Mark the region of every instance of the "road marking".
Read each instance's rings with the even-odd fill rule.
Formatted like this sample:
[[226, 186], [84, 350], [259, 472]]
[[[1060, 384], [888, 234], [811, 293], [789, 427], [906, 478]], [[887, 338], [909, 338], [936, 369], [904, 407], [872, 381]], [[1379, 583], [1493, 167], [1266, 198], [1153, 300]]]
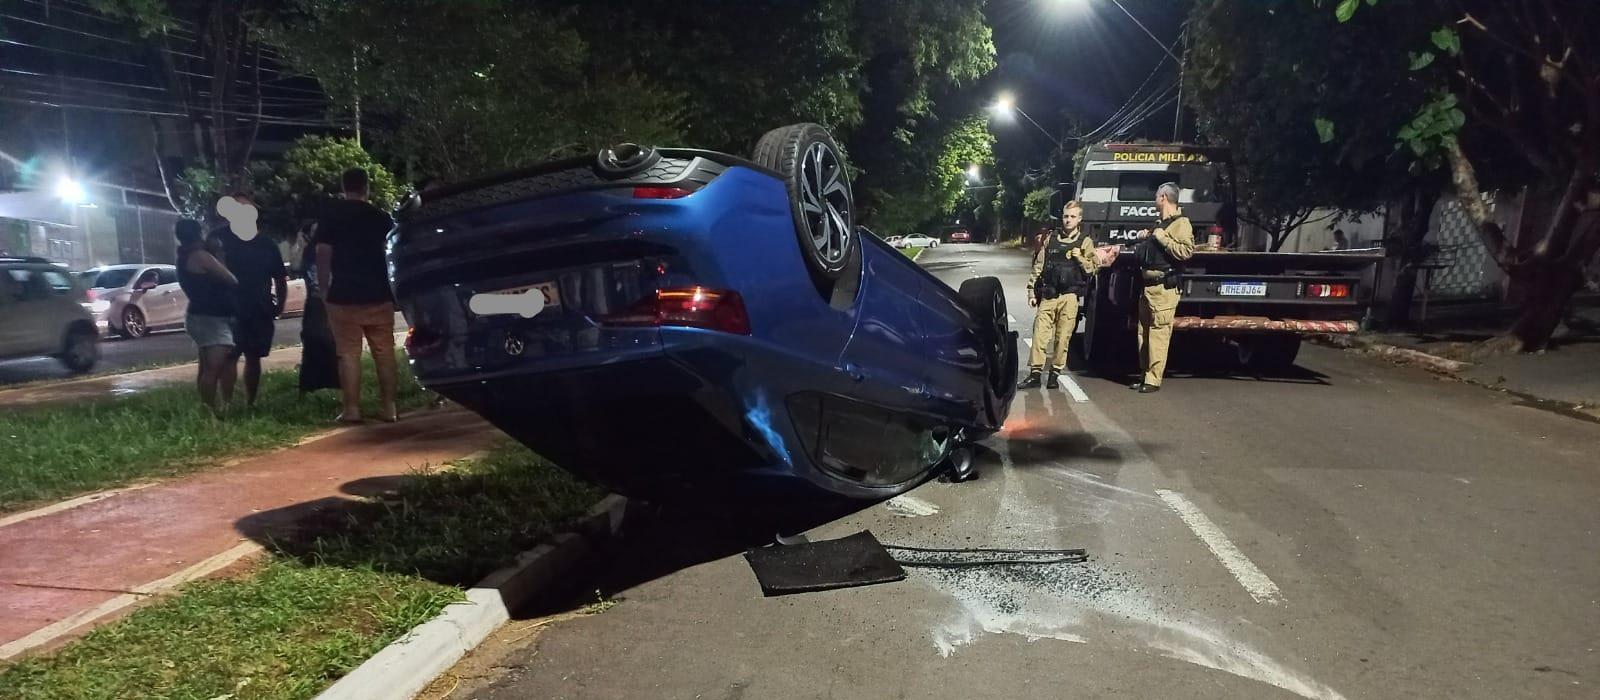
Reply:
[[1023, 342], [1031, 349], [1031, 339], [1029, 338], [1022, 338]]
[[0, 646], [0, 660], [8, 659], [30, 649], [49, 643], [79, 627], [154, 595], [216, 572], [246, 557], [264, 550], [261, 545], [252, 541], [246, 541], [168, 576], [133, 588], [131, 592], [116, 596], [94, 607], [69, 616], [18, 639]]
[[1157, 493], [1207, 546], [1223, 565], [1258, 603], [1281, 603], [1281, 595], [1278, 586], [1252, 563], [1202, 511], [1180, 493], [1158, 488]]
[[1082, 403], [1088, 402], [1088, 396], [1069, 374], [1064, 373], [1058, 375], [1061, 388], [1072, 397], [1075, 402]]
[[1018, 322], [1015, 316], [1008, 314], [1008, 320], [1010, 324], [1015, 324]]

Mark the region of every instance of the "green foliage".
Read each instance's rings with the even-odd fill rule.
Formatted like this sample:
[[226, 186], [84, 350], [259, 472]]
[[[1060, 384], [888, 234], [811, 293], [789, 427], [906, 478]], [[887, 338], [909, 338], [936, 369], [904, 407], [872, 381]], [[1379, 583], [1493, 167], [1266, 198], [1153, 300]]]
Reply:
[[1391, 196], [1414, 184], [1408, 158], [1394, 152], [1394, 135], [1426, 100], [1431, 76], [1410, 71], [1401, 36], [1429, 25], [1391, 13], [1354, 14], [1360, 0], [1341, 4], [1352, 16], [1338, 19], [1313, 3], [1262, 3], [1251, 0], [1217, 0], [1195, 6], [1193, 37], [1185, 83], [1206, 139], [1233, 149], [1241, 217], [1277, 238], [1314, 208], [1327, 207], [1360, 211], [1374, 209]]
[[682, 138], [682, 97], [649, 82], [613, 58], [612, 49], [594, 50], [573, 26], [571, 13], [505, 0], [410, 2], [406, 0], [297, 0], [294, 15], [268, 31], [292, 65], [317, 77], [338, 103], [352, 109], [359, 102], [363, 116], [394, 162], [405, 163], [408, 176], [429, 175], [454, 179], [585, 151], [623, 140], [668, 144]]
[[1314, 120], [1314, 124], [1319, 137], [1320, 142], [1325, 144], [1333, 141], [1335, 137], [1335, 126], [1332, 121], [1319, 117]]
[[1051, 221], [1056, 217], [1056, 213], [1051, 210], [1051, 199], [1055, 191], [1050, 188], [1039, 188], [1028, 193], [1023, 200], [1023, 210], [1025, 218], [1037, 224]]
[[370, 184], [370, 200], [377, 208], [392, 210], [404, 192], [392, 173], [375, 159], [353, 139], [315, 136], [307, 136], [300, 139], [286, 152], [273, 180], [275, 195], [298, 218], [307, 215], [318, 198], [337, 198], [341, 193], [340, 183], [343, 172], [352, 167], [361, 167], [367, 171]]
[[1412, 154], [1429, 167], [1437, 168], [1443, 165], [1444, 154], [1450, 143], [1454, 142], [1466, 121], [1464, 112], [1458, 107], [1458, 100], [1454, 94], [1444, 91], [1437, 91], [1431, 100], [1421, 108], [1413, 119], [1399, 130], [1397, 148], [1408, 148]]

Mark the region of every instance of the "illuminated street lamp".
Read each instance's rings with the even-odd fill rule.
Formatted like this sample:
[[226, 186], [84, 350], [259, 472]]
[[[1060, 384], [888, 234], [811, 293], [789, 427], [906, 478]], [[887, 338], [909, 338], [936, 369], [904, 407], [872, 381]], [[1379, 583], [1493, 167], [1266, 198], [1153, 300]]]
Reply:
[[82, 184], [70, 177], [64, 176], [57, 181], [54, 191], [55, 196], [66, 204], [76, 206], [86, 204], [88, 199], [87, 193]]

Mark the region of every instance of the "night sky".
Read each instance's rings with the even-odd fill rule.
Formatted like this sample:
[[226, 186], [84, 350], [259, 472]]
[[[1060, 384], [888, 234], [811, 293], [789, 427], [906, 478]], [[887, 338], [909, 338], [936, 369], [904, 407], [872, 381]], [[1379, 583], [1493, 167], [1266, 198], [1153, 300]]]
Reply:
[[[1126, 103], [1165, 55], [1159, 46], [1110, 0], [991, 0], [988, 9], [998, 55], [998, 69], [984, 81], [995, 93], [1006, 91], [1014, 95], [1018, 106], [1047, 130], [1059, 136], [1073, 119], [1086, 131], [1099, 127]], [[1037, 129], [1017, 117], [1013, 123], [1000, 118], [992, 121], [1000, 157], [1037, 163], [1053, 144]], [[1122, 0], [1122, 4], [1164, 42], [1175, 42], [1192, 0]], [[1133, 130], [1130, 136], [1167, 140], [1172, 136], [1174, 108], [1170, 105], [1156, 112]], [[1147, 94], [1177, 79], [1177, 70], [1170, 58], [1145, 90]]]

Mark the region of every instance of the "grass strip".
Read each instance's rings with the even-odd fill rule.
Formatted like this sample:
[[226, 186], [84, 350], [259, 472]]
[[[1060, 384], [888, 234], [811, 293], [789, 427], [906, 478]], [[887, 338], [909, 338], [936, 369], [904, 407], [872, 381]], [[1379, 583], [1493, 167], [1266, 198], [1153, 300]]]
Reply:
[[913, 248], [908, 247], [899, 249], [904, 255], [914, 261], [919, 257], [926, 248], [919, 247]]
[[[63, 498], [125, 484], [136, 480], [185, 473], [224, 458], [285, 446], [318, 431], [329, 429], [340, 405], [336, 390], [327, 390], [300, 397], [295, 370], [276, 370], [263, 373], [257, 406], [247, 411], [240, 402], [222, 419], [215, 418], [200, 404], [193, 384], [162, 386], [114, 400], [6, 412], [0, 427], [0, 513], [40, 501]], [[402, 411], [425, 405], [429, 399], [402, 361], [399, 404]], [[369, 359], [365, 366], [364, 393], [367, 415], [377, 415], [375, 374]]]
[[314, 526], [298, 541], [274, 543], [270, 560], [255, 574], [240, 579], [199, 582], [97, 630], [51, 654], [22, 660], [0, 670], [0, 696], [30, 700], [97, 698], [261, 699], [280, 700], [310, 698], [386, 645], [463, 597], [459, 585], [469, 585], [585, 512], [603, 495], [601, 490], [577, 480], [518, 445], [506, 443], [452, 471], [411, 474], [393, 493], [376, 502], [357, 503]]

